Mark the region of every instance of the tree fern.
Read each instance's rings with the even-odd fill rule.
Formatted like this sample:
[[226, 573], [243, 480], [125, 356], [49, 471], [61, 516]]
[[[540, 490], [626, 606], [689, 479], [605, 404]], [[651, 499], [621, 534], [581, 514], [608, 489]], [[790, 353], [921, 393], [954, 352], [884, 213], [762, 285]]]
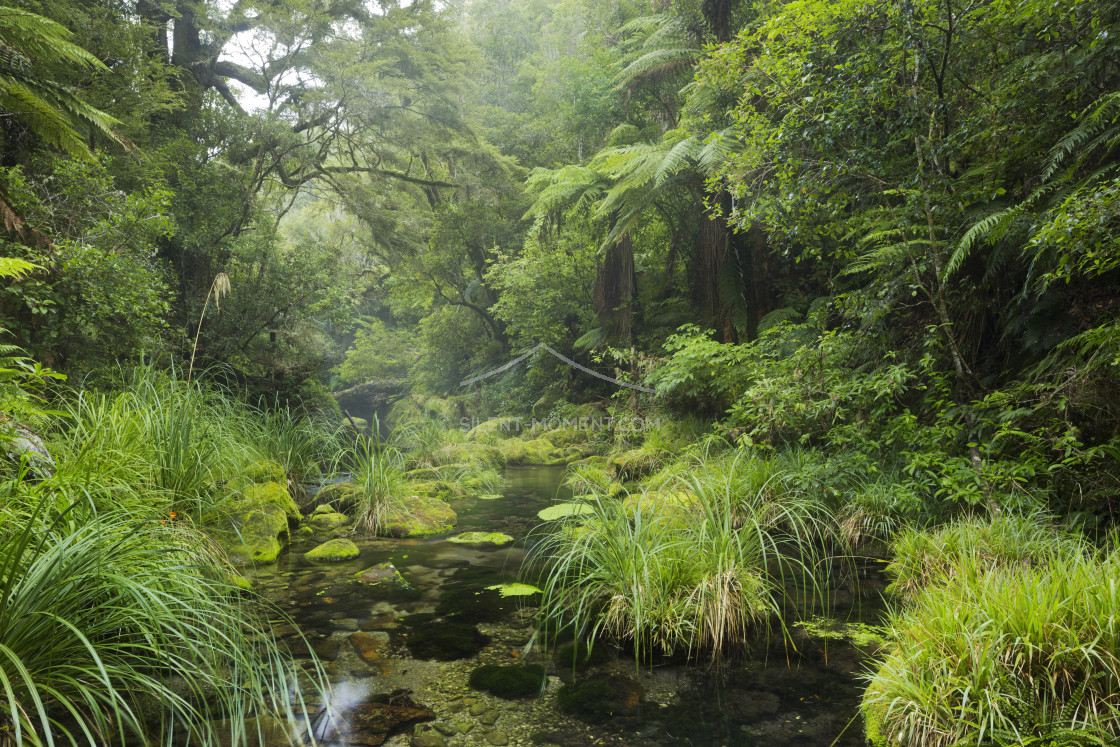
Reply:
[[4, 7], [0, 9], [0, 109], [21, 116], [38, 136], [77, 157], [88, 159], [92, 156], [84, 134], [96, 133], [122, 146], [128, 143], [112, 130], [118, 121], [85, 102], [71, 90], [45, 76], [42, 71], [53, 68], [104, 69], [104, 65], [93, 55], [70, 41], [71, 33], [54, 21], [18, 8]]

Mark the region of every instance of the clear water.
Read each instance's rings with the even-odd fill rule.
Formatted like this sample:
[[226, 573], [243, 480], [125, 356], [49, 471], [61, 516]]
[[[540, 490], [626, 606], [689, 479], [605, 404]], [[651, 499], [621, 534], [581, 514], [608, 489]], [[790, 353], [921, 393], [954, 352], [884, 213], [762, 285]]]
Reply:
[[[325, 538], [297, 539], [277, 564], [256, 570], [257, 588], [290, 615], [307, 640], [306, 645], [294, 629], [281, 630], [293, 650], [309, 659], [308, 644], [322, 658], [332, 684], [332, 706], [361, 715], [344, 734], [326, 734], [340, 743], [408, 745], [415, 729], [453, 745], [684, 745], [851, 746], [862, 744], [862, 729], [858, 717], [860, 653], [835, 641], [826, 652], [813, 645], [800, 645], [800, 655], [786, 646], [718, 670], [674, 660], [639, 666], [623, 652], [611, 651], [606, 661], [577, 675], [538, 646], [529, 647], [534, 610], [516, 599], [502, 600], [484, 587], [513, 580], [540, 524], [535, 514], [553, 501], [571, 498], [559, 485], [563, 467], [510, 467], [501, 500], [467, 499], [454, 504], [460, 520], [455, 531], [499, 531], [517, 538], [507, 547], [458, 545], [441, 538], [421, 540], [354, 539], [361, 549], [360, 559], [330, 564], [308, 562], [302, 555]], [[466, 679], [479, 664], [512, 664], [519, 661], [545, 664], [550, 681], [541, 697], [508, 701], [469, 689]], [[607, 680], [617, 693], [611, 716], [595, 724], [561, 711], [556, 702], [558, 687], [574, 680]], [[445, 661], [417, 658], [408, 646], [428, 631], [449, 629], [449, 624], [474, 627], [482, 647], [459, 659]], [[391, 562], [414, 588], [397, 590], [355, 583], [354, 574], [382, 562]], [[398, 717], [404, 720], [386, 735], [383, 728]], [[431, 717], [408, 720], [426, 709]], [[322, 737], [324, 726], [321, 718], [315, 728]], [[372, 730], [365, 729], [373, 718], [380, 719]]]

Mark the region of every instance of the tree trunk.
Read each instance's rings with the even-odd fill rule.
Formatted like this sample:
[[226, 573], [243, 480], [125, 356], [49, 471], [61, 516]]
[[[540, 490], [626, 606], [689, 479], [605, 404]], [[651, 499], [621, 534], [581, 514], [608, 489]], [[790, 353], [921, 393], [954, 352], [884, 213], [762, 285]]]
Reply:
[[593, 293], [594, 306], [599, 318], [601, 327], [606, 334], [628, 345], [632, 343], [633, 326], [637, 299], [637, 281], [634, 263], [633, 244], [628, 232], [607, 249], [596, 278]]

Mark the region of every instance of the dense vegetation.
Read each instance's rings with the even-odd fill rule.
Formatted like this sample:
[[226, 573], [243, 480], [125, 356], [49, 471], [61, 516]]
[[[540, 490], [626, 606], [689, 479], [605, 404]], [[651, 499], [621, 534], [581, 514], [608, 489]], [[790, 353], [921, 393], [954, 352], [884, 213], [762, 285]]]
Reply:
[[[548, 624], [631, 646], [636, 656], [729, 657], [779, 630], [851, 577], [853, 558], [889, 557], [891, 614], [863, 705], [868, 735], [879, 744], [1036, 744], [1120, 738], [1115, 529], [1120, 481], [1120, 6], [1100, 0], [875, 1], [519, 0], [337, 2], [23, 0], [0, 6], [0, 447], [8, 456], [0, 487], [0, 743], [151, 735], [170, 723], [210, 743], [215, 716], [289, 712], [287, 655], [244, 631], [275, 617], [238, 587], [224, 551], [201, 528], [254, 496], [270, 495], [279, 533], [300, 520], [299, 484], [325, 471], [351, 471], [354, 484], [336, 498], [364, 531], [385, 533], [428, 504], [409, 494], [497, 493], [502, 464], [577, 461], [567, 478], [581, 498], [538, 549]], [[410, 422], [387, 443], [339, 438], [343, 415], [330, 391], [381, 397], [357, 418]], [[486, 418], [531, 416], [657, 423], [648, 429], [547, 429], [512, 435]], [[466, 386], [462, 384], [546, 343], [519, 365]], [[560, 357], [644, 389], [625, 389], [566, 364]], [[62, 583], [69, 567], [96, 568], [85, 583]], [[113, 618], [124, 613], [147, 622], [127, 632]], [[171, 667], [186, 680], [186, 695], [167, 683]], [[68, 670], [86, 652], [104, 666]], [[40, 435], [58, 469], [33, 447]], [[149, 700], [168, 704], [153, 720]]]

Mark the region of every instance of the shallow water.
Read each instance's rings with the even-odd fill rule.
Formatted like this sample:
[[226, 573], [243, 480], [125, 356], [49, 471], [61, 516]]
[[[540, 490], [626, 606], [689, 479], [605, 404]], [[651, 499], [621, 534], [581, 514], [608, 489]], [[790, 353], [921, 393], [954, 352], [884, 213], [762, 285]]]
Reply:
[[[860, 652], [834, 641], [827, 652], [801, 642], [801, 655], [779, 647], [760, 660], [740, 662], [717, 671], [699, 665], [665, 662], [639, 667], [623, 653], [611, 651], [606, 661], [574, 677], [608, 681], [618, 695], [605, 722], [590, 723], [559, 711], [555, 692], [574, 678], [570, 668], [530, 642], [534, 609], [515, 599], [503, 600], [484, 587], [513, 580], [540, 523], [536, 511], [572, 494], [559, 486], [563, 467], [520, 467], [506, 470], [508, 486], [499, 500], [466, 499], [453, 504], [460, 518], [456, 531], [501, 531], [518, 539], [512, 545], [501, 547], [453, 544], [442, 538], [420, 540], [354, 539], [363, 552], [358, 560], [329, 564], [308, 562], [302, 555], [328, 536], [296, 539], [277, 564], [256, 570], [257, 588], [289, 614], [306, 639], [290, 628], [277, 630], [296, 653], [309, 659], [308, 646], [318, 654], [332, 683], [332, 706], [351, 715], [330, 726], [323, 717], [315, 721], [316, 735], [330, 743], [408, 745], [414, 737], [417, 745], [673, 745], [794, 747], [862, 744], [862, 729], [858, 717]], [[549, 680], [541, 697], [508, 701], [468, 688], [469, 672], [481, 664], [510, 664], [518, 661], [545, 664]], [[352, 580], [357, 572], [388, 560], [414, 588], [398, 590], [366, 586]], [[447, 661], [416, 658], [428, 654], [444, 655], [461, 644], [464, 658]], [[434, 631], [458, 636], [425, 647], [422, 639]]]

